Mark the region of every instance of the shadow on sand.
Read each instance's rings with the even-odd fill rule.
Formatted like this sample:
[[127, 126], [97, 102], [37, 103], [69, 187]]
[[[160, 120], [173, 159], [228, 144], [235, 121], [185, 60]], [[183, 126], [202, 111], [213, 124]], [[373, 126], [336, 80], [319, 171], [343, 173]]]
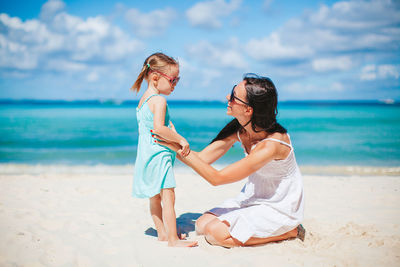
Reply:
[[[195, 221], [203, 214], [199, 213], [184, 213], [176, 219], [177, 223], [178, 233], [180, 233], [188, 235], [188, 233], [194, 231], [195, 229]], [[150, 227], [145, 232], [146, 235], [157, 237], [157, 232], [154, 228]]]

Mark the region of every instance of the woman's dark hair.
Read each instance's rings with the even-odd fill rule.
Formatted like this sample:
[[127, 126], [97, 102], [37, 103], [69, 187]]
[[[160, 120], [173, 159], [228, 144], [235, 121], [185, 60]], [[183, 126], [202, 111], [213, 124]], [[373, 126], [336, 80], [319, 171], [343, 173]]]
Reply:
[[[288, 131], [275, 120], [278, 113], [277, 106], [278, 100], [277, 91], [274, 84], [269, 78], [256, 75], [256, 74], [249, 73], [244, 75], [245, 86], [247, 95], [247, 101], [253, 109], [253, 113], [249, 123], [251, 123], [252, 129], [256, 132], [264, 131], [271, 134], [276, 132], [285, 133]], [[244, 129], [237, 119], [234, 119], [226, 125], [211, 142], [223, 139], [238, 131], [243, 131]]]

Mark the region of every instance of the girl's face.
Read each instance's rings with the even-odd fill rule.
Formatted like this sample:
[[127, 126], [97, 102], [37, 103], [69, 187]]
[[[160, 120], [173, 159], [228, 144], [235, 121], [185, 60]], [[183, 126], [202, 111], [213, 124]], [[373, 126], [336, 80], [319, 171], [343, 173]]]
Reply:
[[242, 81], [234, 87], [233, 92], [234, 97], [231, 96], [231, 94], [227, 95], [226, 97], [228, 101], [227, 114], [228, 115], [232, 116], [237, 118], [243, 116], [248, 108], [248, 106], [242, 102], [247, 102], [247, 96], [245, 86], [245, 81]]
[[165, 72], [156, 72], [155, 70], [154, 74], [158, 75], [158, 78], [155, 83], [155, 86], [159, 93], [165, 95], [169, 95], [173, 92], [176, 85], [179, 80], [179, 66], [177, 65], [170, 65], [166, 70]]

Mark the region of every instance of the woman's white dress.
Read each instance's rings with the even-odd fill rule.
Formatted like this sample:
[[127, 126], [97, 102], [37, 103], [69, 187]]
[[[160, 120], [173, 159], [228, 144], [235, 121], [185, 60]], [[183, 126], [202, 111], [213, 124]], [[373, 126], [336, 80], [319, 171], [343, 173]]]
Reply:
[[297, 227], [303, 220], [304, 199], [303, 192], [303, 183], [301, 174], [296, 161], [292, 145], [277, 139], [267, 138], [260, 142], [267, 141], [267, 140], [280, 143], [288, 146], [291, 150], [286, 159], [280, 160], [273, 160], [254, 173], [249, 176], [247, 182], [237, 197], [227, 200], [217, 207], [210, 210], [207, 212], [214, 214], [222, 221], [227, 221], [230, 226], [230, 235], [243, 243], [252, 237], [257, 237], [261, 238], [281, 235]]

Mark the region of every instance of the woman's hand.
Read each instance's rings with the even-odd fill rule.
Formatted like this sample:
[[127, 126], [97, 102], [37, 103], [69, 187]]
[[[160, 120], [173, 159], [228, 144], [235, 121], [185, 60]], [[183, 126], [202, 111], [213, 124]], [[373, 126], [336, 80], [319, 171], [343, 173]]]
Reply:
[[189, 143], [185, 140], [187, 139], [182, 139], [179, 143], [179, 144], [181, 147], [181, 149], [176, 153], [179, 153], [182, 157], [186, 157], [190, 152], [190, 150]]

